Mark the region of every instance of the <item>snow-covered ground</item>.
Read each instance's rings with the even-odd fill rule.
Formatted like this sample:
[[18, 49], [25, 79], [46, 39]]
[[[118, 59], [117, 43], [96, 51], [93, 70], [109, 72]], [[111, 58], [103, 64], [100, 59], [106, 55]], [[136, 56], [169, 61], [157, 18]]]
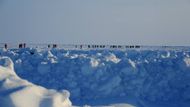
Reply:
[[28, 107], [26, 104], [32, 105], [32, 107], [70, 107], [72, 101], [72, 106], [83, 106], [87, 107], [92, 106], [98, 107], [102, 106], [111, 107], [190, 107], [190, 48], [185, 47], [184, 50], [181, 46], [180, 49], [170, 48], [167, 47], [167, 49], [163, 48], [155, 49], [151, 48], [132, 50], [111, 50], [107, 49], [103, 50], [80, 50], [48, 49], [35, 48], [15, 49], [5, 50], [1, 48], [0, 53], [0, 107]]
[[0, 59], [2, 66], [0, 66], [0, 107], [30, 107], [28, 106], [37, 107], [71, 107], [71, 103], [69, 99], [69, 95], [70, 95], [68, 91], [63, 90], [59, 92], [58, 92], [55, 90], [48, 90], [40, 86], [37, 86], [29, 82], [18, 77], [16, 73], [14, 71], [13, 63], [11, 59], [7, 57], [1, 57]]

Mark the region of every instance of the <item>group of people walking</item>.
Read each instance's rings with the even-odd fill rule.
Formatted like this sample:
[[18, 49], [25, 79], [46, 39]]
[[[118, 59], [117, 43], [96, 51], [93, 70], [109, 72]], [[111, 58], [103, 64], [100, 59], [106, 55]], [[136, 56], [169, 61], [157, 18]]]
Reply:
[[75, 48], [83, 49], [84, 48], [92, 49], [90, 48], [95, 49], [102, 49], [107, 48], [114, 49], [118, 49], [131, 48], [139, 48], [142, 46], [138, 45], [125, 45], [127, 46], [121, 45], [107, 45], [109, 46], [103, 45], [75, 45]]
[[[94, 49], [98, 48], [102, 49], [106, 48], [106, 45], [86, 45], [86, 46], [84, 45], [75, 45], [75, 48], [83, 49], [84, 48], [87, 46], [88, 47], [87, 48], [91, 49], [90, 48]], [[142, 46], [138, 45], [128, 45], [124, 46], [120, 45], [110, 45], [109, 48], [114, 49], [130, 48], [139, 48]], [[59, 46], [56, 44], [48, 44], [47, 47], [49, 48], [53, 47], [51, 48], [56, 48]], [[26, 48], [26, 43], [20, 43], [18, 46], [18, 48]], [[8, 47], [7, 43], [5, 43], [4, 46], [5, 49], [9, 48]]]
[[[20, 43], [18, 46], [18, 48], [26, 48], [26, 43]], [[6, 42], [4, 45], [5, 50], [6, 49], [8, 49], [8, 44]]]
[[[26, 48], [26, 43], [19, 43], [18, 46], [19, 50], [21, 48]], [[6, 49], [8, 49], [8, 44], [6, 42], [4, 45], [5, 50]], [[53, 49], [54, 48], [57, 48], [57, 44], [52, 44]], [[51, 48], [51, 46], [52, 45], [48, 44], [48, 48]]]

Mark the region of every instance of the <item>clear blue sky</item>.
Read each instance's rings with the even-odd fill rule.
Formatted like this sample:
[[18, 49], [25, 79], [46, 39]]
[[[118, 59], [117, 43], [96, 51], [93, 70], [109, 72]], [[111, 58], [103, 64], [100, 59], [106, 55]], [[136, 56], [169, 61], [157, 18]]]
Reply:
[[0, 0], [0, 42], [19, 43], [17, 42], [40, 43], [52, 43], [52, 42], [68, 44], [68, 43], [75, 44], [85, 43], [88, 44], [96, 43], [97, 44], [131, 44], [154, 45], [190, 45], [190, 0]]

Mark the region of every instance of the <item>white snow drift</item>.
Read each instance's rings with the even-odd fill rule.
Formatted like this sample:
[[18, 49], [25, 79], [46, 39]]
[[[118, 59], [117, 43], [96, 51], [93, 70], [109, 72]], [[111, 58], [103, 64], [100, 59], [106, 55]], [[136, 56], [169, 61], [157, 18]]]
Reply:
[[0, 57], [1, 66], [0, 67], [0, 107], [70, 107], [71, 105], [71, 103], [69, 99], [69, 92], [65, 90], [61, 91], [63, 92], [58, 92], [54, 90], [48, 90], [40, 86], [37, 86], [29, 82], [18, 77], [14, 71], [13, 64], [13, 63], [10, 58], [6, 57]]

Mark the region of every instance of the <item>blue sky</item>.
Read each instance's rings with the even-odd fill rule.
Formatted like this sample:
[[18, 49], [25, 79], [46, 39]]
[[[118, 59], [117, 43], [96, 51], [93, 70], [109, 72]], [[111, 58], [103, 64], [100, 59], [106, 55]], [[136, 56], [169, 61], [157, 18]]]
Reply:
[[20, 42], [35, 43], [54, 43], [52, 42], [67, 44], [130, 44], [153, 45], [190, 45], [190, 0], [0, 0], [0, 42], [16, 43]]

